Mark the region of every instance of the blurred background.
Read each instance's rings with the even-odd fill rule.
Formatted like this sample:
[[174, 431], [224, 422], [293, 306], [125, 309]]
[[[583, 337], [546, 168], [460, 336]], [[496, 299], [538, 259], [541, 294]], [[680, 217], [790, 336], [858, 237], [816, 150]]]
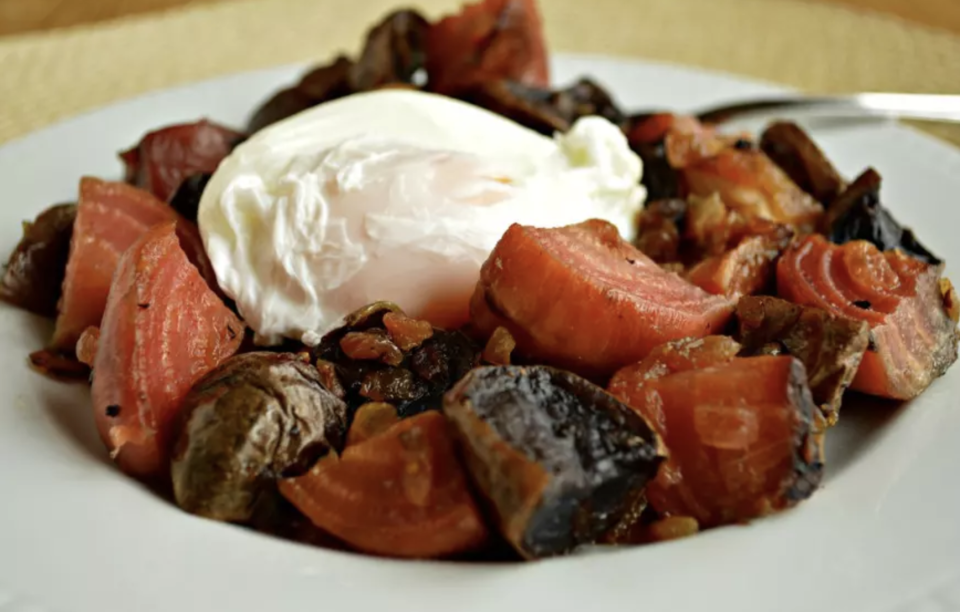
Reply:
[[[39, 31], [104, 21], [130, 15], [164, 11], [189, 5], [240, 2], [245, 0], [0, 0], [0, 36]], [[915, 23], [960, 33], [960, 0], [810, 0], [825, 3], [848, 6], [856, 10], [866, 10], [894, 15]], [[362, 5], [365, 0], [352, 0], [353, 6]]]

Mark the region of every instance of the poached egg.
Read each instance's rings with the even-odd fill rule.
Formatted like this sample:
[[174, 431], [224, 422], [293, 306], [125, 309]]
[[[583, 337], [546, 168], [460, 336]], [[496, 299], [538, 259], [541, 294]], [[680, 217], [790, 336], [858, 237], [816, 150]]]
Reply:
[[484, 109], [446, 97], [410, 90], [387, 89], [349, 96], [314, 107], [258, 132], [225, 158], [203, 192], [198, 215], [199, 230], [222, 290], [233, 299], [261, 344], [273, 344], [288, 336], [313, 346], [351, 311], [378, 299], [395, 302], [413, 317], [426, 318], [439, 327], [454, 327], [467, 322], [469, 301], [482, 264], [506, 229], [514, 223], [553, 228], [597, 217], [612, 222], [630, 239], [646, 193], [639, 183], [643, 166], [619, 129], [602, 117], [584, 117], [567, 133], [550, 139]]

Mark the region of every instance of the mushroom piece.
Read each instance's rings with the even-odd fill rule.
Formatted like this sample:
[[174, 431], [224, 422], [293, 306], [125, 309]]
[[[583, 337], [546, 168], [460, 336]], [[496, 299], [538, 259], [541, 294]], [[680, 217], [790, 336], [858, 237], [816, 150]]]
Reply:
[[571, 373], [548, 367], [497, 366], [474, 369], [445, 396], [444, 411], [456, 427], [463, 448], [466, 464], [479, 492], [489, 501], [492, 516], [506, 540], [525, 558], [538, 558], [568, 553], [579, 545], [594, 543], [625, 514], [636, 511], [643, 498], [644, 485], [654, 476], [665, 454], [655, 433], [642, 417], [597, 386]]
[[175, 498], [179, 506], [189, 512], [222, 521], [246, 521], [250, 518], [259, 499], [274, 492], [277, 478], [303, 473], [328, 450], [341, 450], [346, 431], [347, 406], [323, 386], [317, 369], [294, 354], [257, 352], [235, 356], [200, 380], [185, 399], [182, 426], [174, 451], [171, 470]]

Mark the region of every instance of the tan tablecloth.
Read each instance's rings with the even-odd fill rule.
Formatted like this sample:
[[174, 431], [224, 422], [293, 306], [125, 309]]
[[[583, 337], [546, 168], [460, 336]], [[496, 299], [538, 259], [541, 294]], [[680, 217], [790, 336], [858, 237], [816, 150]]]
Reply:
[[[960, 93], [960, 37], [891, 18], [798, 0], [540, 0], [551, 50], [589, 52], [665, 60], [758, 77], [820, 92], [878, 90]], [[0, 143], [76, 113], [143, 92], [238, 71], [304, 60], [323, 60], [338, 51], [355, 52], [367, 27], [385, 12], [405, 2], [398, 0], [250, 0], [202, 6], [104, 24], [0, 39]], [[433, 16], [453, 9], [461, 0], [423, 0], [411, 3]], [[960, 130], [955, 125], [935, 129], [938, 134], [960, 144]]]

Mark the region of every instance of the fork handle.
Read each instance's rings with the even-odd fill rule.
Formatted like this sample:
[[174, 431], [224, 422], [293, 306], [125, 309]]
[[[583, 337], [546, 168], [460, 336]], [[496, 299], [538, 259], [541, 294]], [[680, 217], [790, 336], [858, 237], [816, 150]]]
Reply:
[[731, 104], [721, 108], [712, 109], [698, 115], [699, 120], [709, 123], [721, 123], [731, 119], [749, 116], [782, 115], [782, 111], [788, 111], [791, 118], [817, 117], [838, 118], [863, 117], [889, 117], [946, 122], [960, 122], [960, 95], [885, 93], [862, 93], [851, 95], [771, 98], [756, 100], [740, 104]]

